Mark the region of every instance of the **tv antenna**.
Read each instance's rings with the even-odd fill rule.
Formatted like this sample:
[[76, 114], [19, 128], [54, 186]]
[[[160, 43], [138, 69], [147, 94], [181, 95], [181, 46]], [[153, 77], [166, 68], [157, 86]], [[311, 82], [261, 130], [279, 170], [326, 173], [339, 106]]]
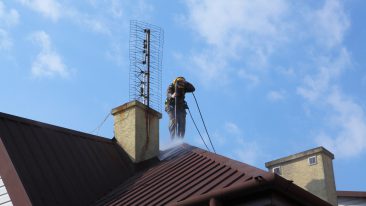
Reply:
[[160, 27], [136, 20], [131, 20], [130, 25], [130, 40], [129, 45], [130, 53], [129, 94], [130, 100], [137, 100], [144, 104], [148, 107], [152, 108], [161, 113], [161, 108], [162, 96], [161, 92], [162, 82], [162, 68], [163, 46], [163, 39], [164, 35], [163, 31]]

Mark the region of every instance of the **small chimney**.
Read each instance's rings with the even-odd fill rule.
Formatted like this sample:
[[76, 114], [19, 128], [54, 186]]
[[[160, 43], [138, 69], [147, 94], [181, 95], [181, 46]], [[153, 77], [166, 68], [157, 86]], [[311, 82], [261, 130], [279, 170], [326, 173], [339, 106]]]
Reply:
[[334, 155], [323, 147], [319, 147], [312, 149], [275, 160], [265, 163], [265, 166], [271, 171], [289, 180], [291, 180], [297, 185], [319, 197], [335, 206], [337, 205], [337, 199], [335, 182], [333, 169], [333, 165], [332, 160], [334, 159]]
[[129, 156], [132, 161], [136, 163], [153, 158], [158, 156], [159, 152], [159, 120], [162, 116], [162, 114], [150, 108], [138, 101], [134, 100], [111, 110], [114, 117], [114, 131], [115, 137], [118, 143], [124, 150]]

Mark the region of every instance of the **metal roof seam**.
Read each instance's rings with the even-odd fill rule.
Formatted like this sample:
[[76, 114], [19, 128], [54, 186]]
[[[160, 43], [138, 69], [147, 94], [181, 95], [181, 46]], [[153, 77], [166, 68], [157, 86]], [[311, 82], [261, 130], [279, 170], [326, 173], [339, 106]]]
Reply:
[[182, 198], [178, 198], [188, 191], [190, 192], [184, 196], [189, 196], [195, 193], [203, 187], [205, 186], [212, 181], [218, 176], [222, 175], [224, 173], [230, 169], [225, 167], [221, 165], [216, 171], [212, 171], [212, 173], [207, 175], [205, 174], [200, 177], [201, 178], [192, 179], [192, 181], [187, 185], [185, 190], [181, 190], [180, 193], [178, 193], [174, 195], [172, 195], [163, 202], [161, 203], [165, 204], [168, 203], [174, 199], [184, 199], [184, 197]]
[[155, 204], [157, 204], [157, 201], [162, 204], [169, 202], [175, 197], [174, 194], [178, 195], [185, 190], [184, 189], [184, 188], [189, 189], [191, 189], [192, 184], [195, 185], [194, 183], [199, 184], [203, 184], [203, 183], [207, 177], [214, 173], [223, 169], [223, 166], [220, 167], [220, 164], [218, 164], [212, 163], [214, 164], [212, 168], [210, 167], [206, 167], [205, 170], [202, 170], [198, 172], [192, 173], [192, 175], [190, 176], [185, 177], [185, 179], [181, 179], [175, 183], [176, 184], [169, 187], [172, 189], [167, 189], [166, 188], [167, 192], [160, 196], [152, 202], [150, 203]]
[[[169, 176], [168, 174], [167, 177], [169, 177], [162, 181], [157, 184], [150, 184], [148, 188], [153, 190], [151, 190], [147, 193], [148, 189], [147, 191], [146, 189], [142, 196], [137, 200], [133, 201], [134, 203], [139, 204], [147, 198], [151, 197], [154, 194], [156, 194], [156, 192], [162, 192], [156, 189], [162, 186], [163, 185], [171, 185], [168, 183], [172, 183], [170, 182], [175, 181], [175, 177], [179, 176], [183, 176], [192, 170], [195, 170], [191, 168], [187, 171], [183, 171], [185, 170], [179, 171], [177, 172], [175, 176], [173, 175]], [[198, 164], [192, 164], [196, 167], [193, 168], [196, 168], [205, 163], [198, 160], [203, 157], [197, 157], [196, 161], [200, 161], [199, 162]], [[132, 199], [131, 201], [124, 203], [127, 204], [131, 204]]]
[[[130, 196], [126, 194], [138, 194], [135, 191], [138, 189], [140, 189], [140, 187], [143, 183], [143, 181], [140, 182], [136, 185], [135, 185], [133, 181], [131, 185], [133, 186], [133, 188], [128, 190], [122, 197], [121, 195], [121, 198], [115, 201], [114, 202], [116, 203], [113, 203], [113, 201], [110, 202], [110, 204], [118, 204], [119, 202], [128, 201], [128, 199], [130, 199], [133, 197], [128, 197]], [[154, 179], [152, 178], [147, 181], [153, 181]], [[178, 164], [174, 164], [173, 167], [176, 167], [177, 165]], [[146, 188], [143, 188], [143, 190], [147, 190], [148, 188], [144, 187]], [[159, 177], [164, 174], [158, 174]], [[125, 189], [123, 188], [119, 187], [123, 190]], [[194, 156], [190, 157], [193, 158], [194, 158]], [[141, 192], [140, 190], [139, 192]]]

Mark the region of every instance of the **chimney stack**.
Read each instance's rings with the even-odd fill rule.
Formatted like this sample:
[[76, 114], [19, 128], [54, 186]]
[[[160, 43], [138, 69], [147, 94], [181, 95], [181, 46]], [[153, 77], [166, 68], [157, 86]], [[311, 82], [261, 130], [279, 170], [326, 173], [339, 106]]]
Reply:
[[299, 153], [295, 154], [282, 158], [265, 163], [265, 165], [269, 170], [289, 180], [291, 180], [297, 185], [319, 197], [335, 206], [337, 205], [337, 199], [335, 182], [333, 168], [332, 160], [334, 159], [334, 155], [323, 147], [318, 147]]
[[128, 154], [130, 158], [134, 163], [138, 163], [158, 156], [159, 152], [159, 118], [161, 120], [162, 114], [150, 108], [138, 101], [134, 100], [111, 110], [114, 117], [114, 131], [115, 137], [118, 143], [124, 150]]

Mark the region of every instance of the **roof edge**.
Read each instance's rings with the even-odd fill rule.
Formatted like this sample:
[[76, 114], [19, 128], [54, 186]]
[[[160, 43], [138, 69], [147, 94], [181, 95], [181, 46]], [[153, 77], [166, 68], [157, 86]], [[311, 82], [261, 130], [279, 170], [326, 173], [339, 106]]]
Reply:
[[256, 172], [266, 173], [268, 172], [261, 169], [245, 163], [231, 159], [227, 157], [223, 156], [219, 154], [213, 153], [209, 151], [184, 143], [182, 146], [183, 148], [188, 149], [195, 153], [205, 157], [213, 160], [217, 162], [228, 166], [241, 172], [245, 172], [247, 175], [251, 175], [247, 170], [243, 170], [243, 167], [250, 167], [257, 171]]
[[50, 124], [34, 120], [5, 113], [1, 112], [0, 113], [0, 118], [2, 118], [17, 122], [21, 122], [22, 123], [36, 126], [49, 129], [52, 130], [62, 133], [66, 133], [78, 136], [82, 138], [89, 139], [96, 141], [100, 141], [102, 142], [114, 144], [114, 142], [110, 139], [104, 137], [91, 134], [84, 132], [79, 131], [70, 129], [63, 127]]
[[11, 200], [14, 205], [18, 205], [31, 206], [32, 204], [29, 197], [17, 172], [11, 160], [3, 142], [1, 138], [0, 139], [0, 173], [4, 181], [7, 190]]
[[249, 195], [255, 192], [262, 191], [266, 191], [270, 190], [277, 191], [286, 196], [296, 201], [301, 202], [305, 202], [304, 205], [309, 206], [317, 205], [326, 206], [331, 206], [331, 204], [308, 192], [289, 181], [275, 174], [271, 173], [267, 173], [262, 176], [258, 176], [252, 179], [237, 185], [220, 190], [216, 190], [202, 195], [192, 197], [182, 201], [168, 204], [169, 205], [183, 206], [184, 205], [200, 205], [208, 202], [212, 199], [217, 199], [226, 198], [232, 199]]
[[337, 191], [337, 196], [340, 197], [351, 197], [366, 198], [366, 191]]

